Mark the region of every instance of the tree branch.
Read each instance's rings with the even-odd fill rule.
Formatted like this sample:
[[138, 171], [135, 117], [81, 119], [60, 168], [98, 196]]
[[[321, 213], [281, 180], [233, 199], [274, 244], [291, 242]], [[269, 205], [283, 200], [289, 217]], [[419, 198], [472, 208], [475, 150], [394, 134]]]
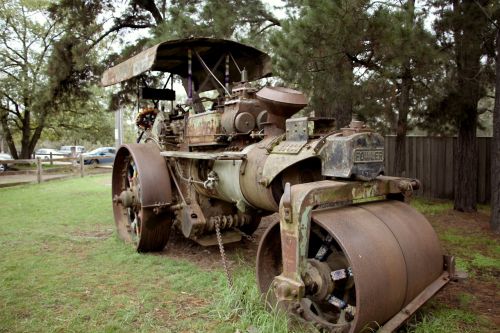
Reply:
[[500, 30], [500, 26], [495, 22], [486, 10], [477, 0], [473, 0], [475, 4], [479, 7], [487, 19], [499, 30]]
[[276, 24], [271, 22], [271, 23], [264, 27], [254, 34], [255, 36], [260, 34], [264, 32], [266, 30], [274, 26], [278, 26]]
[[163, 22], [163, 18], [157, 6], [156, 5], [154, 0], [134, 0], [133, 3], [138, 6], [147, 11], [152, 15], [157, 25], [161, 24]]
[[95, 40], [90, 46], [89, 49], [91, 49], [94, 47], [105, 38], [112, 33], [116, 32], [124, 28], [138, 29], [149, 28], [156, 26], [152, 24], [137, 24], [124, 22], [120, 22], [111, 28], [106, 32]]

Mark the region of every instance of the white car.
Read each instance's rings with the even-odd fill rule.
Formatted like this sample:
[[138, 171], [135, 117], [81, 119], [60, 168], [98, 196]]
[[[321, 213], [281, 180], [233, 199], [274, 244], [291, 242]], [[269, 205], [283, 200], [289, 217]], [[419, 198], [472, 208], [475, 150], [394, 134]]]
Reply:
[[52, 153], [52, 158], [54, 159], [61, 158], [65, 157], [57, 150], [55, 149], [43, 148], [39, 148], [35, 153], [35, 158], [39, 158], [38, 157], [42, 159], [49, 160]]
[[[0, 153], [0, 161], [3, 160], [11, 160], [13, 159], [11, 155], [6, 153]], [[1, 164], [0, 162], [0, 172], [5, 172], [3, 171], [7, 170], [7, 164]]]
[[62, 146], [60, 150], [59, 149], [59, 154], [65, 155], [63, 156], [66, 157], [71, 157], [74, 152], [75, 156], [76, 157], [85, 152], [85, 147], [81, 146]]

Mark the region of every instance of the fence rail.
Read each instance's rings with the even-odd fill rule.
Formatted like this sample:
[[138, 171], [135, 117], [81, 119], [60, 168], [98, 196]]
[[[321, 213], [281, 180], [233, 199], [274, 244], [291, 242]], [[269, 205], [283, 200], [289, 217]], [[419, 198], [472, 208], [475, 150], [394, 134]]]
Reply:
[[[46, 159], [42, 158], [30, 159], [6, 160], [0, 160], [0, 165], [6, 165], [8, 169], [0, 173], [0, 187], [4, 187], [33, 182], [40, 183], [46, 180], [58, 179], [76, 176], [84, 177], [87, 174], [100, 172], [95, 170], [104, 168], [111, 169], [111, 165], [107, 166], [85, 165], [83, 156], [77, 157], [65, 157], [54, 159]], [[109, 159], [109, 157], [94, 156], [91, 160]], [[43, 165], [50, 165], [50, 168], [44, 168]]]
[[[456, 138], [452, 137], [434, 137], [410, 136], [406, 138], [405, 175], [396, 175], [394, 171], [394, 156], [396, 140], [395, 136], [387, 136], [385, 139], [385, 169], [387, 175], [403, 176], [418, 179], [422, 182], [422, 187], [416, 194], [426, 197], [449, 199], [453, 199], [454, 195], [453, 182], [454, 181], [453, 154], [456, 143]], [[479, 203], [485, 203], [489, 202], [491, 195], [491, 190], [490, 186], [491, 178], [490, 170], [491, 156], [491, 138], [487, 137], [479, 137], [477, 141], [478, 152], [477, 165], [477, 177], [478, 181], [477, 196]]]

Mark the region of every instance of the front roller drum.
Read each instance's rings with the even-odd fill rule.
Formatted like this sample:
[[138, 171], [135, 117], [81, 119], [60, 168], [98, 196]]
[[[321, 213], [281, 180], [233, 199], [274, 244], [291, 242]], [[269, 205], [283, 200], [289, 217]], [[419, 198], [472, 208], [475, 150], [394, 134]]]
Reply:
[[[304, 286], [304, 295], [291, 311], [318, 326], [334, 332], [360, 332], [378, 328], [394, 316], [443, 273], [443, 255], [436, 234], [426, 219], [422, 215], [406, 204], [395, 201], [385, 201], [341, 208], [313, 211], [309, 237], [307, 265], [305, 271], [300, 273]], [[276, 284], [273, 279], [282, 273], [282, 257], [279, 224], [274, 224], [265, 233], [259, 246], [257, 257], [257, 276], [259, 287], [270, 303], [275, 302]]]
[[154, 144], [129, 144], [121, 146], [116, 155], [113, 167], [112, 182], [113, 209], [118, 235], [125, 241], [133, 244], [139, 252], [161, 251], [165, 246], [168, 240], [173, 219], [172, 214], [169, 209], [172, 199], [170, 179], [165, 160], [160, 154], [160, 150]]

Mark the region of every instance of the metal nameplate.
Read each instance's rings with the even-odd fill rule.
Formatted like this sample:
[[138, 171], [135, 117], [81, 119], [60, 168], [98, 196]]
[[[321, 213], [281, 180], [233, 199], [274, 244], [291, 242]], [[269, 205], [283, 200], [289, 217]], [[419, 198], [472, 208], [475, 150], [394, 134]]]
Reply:
[[304, 142], [298, 141], [293, 141], [289, 142], [285, 141], [282, 141], [279, 145], [275, 146], [273, 150], [272, 151], [273, 153], [288, 154], [296, 154], [300, 152], [303, 147], [307, 144], [307, 141], [302, 141]]
[[384, 150], [382, 149], [354, 149], [353, 153], [354, 157], [354, 163], [362, 163], [383, 162], [384, 160]]

